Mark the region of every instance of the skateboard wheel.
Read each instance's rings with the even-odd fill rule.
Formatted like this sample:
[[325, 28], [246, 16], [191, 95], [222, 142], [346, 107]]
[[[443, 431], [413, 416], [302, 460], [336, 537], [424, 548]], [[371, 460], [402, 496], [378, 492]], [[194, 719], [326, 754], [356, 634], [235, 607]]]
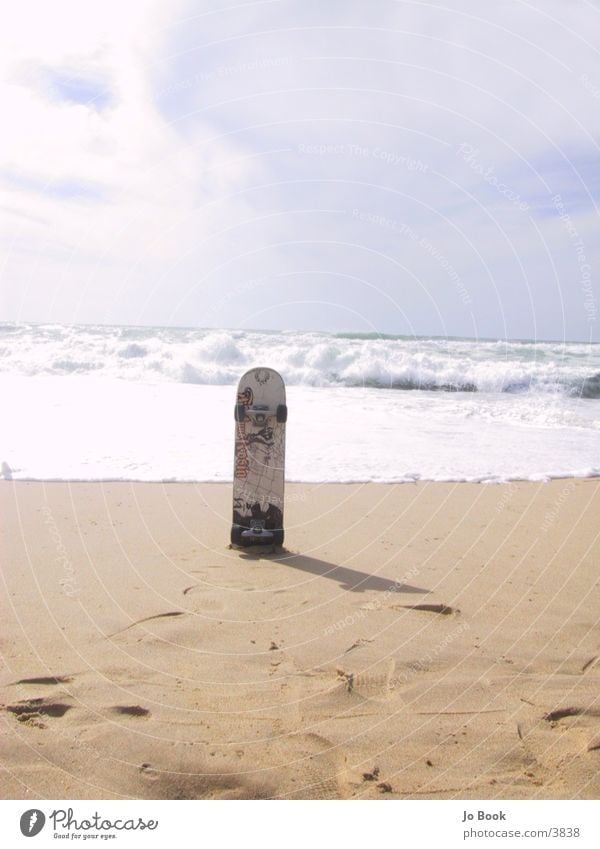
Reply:
[[287, 406], [284, 404], [279, 404], [277, 407], [276, 418], [278, 423], [285, 423], [287, 420]]
[[234, 409], [234, 417], [237, 422], [243, 422], [246, 416], [246, 409], [245, 405], [241, 404], [237, 404]]
[[242, 534], [245, 529], [244, 527], [236, 524], [231, 526], [231, 533], [230, 537], [232, 545], [239, 546], [243, 546]]
[[277, 546], [283, 546], [284, 536], [284, 529], [276, 529], [272, 531], [273, 539], [273, 544]]

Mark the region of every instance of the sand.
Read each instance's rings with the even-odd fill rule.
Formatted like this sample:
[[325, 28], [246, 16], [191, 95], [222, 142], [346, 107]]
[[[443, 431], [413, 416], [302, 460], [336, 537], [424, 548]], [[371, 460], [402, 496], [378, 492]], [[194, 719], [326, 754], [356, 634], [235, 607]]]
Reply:
[[277, 557], [228, 549], [231, 488], [225, 485], [1, 482], [3, 578], [0, 691], [2, 798], [376, 798], [471, 799], [598, 798], [600, 791], [600, 480], [502, 484], [288, 485], [286, 551]]

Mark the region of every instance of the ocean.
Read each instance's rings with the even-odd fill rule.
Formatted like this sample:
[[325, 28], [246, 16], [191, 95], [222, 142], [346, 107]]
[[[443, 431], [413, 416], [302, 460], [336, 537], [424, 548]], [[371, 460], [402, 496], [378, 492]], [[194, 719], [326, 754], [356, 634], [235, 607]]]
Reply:
[[399, 337], [368, 334], [135, 327], [43, 325], [0, 323], [0, 386], [4, 408], [0, 423], [0, 461], [3, 478], [45, 480], [228, 481], [232, 480], [235, 387], [244, 370], [259, 365], [276, 368], [288, 386], [287, 480], [306, 482], [399, 482], [421, 480], [496, 482], [600, 475], [600, 345], [579, 343]]

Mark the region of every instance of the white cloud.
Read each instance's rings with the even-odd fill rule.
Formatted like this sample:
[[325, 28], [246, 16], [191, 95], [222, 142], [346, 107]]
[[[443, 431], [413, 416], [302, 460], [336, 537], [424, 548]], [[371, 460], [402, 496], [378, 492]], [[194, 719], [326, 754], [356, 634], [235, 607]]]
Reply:
[[[8, 259], [2, 285], [6, 317], [194, 323], [245, 322], [258, 296], [247, 280], [258, 279], [274, 325], [288, 322], [294, 308], [271, 308], [317, 291], [340, 308], [340, 322], [358, 308], [383, 330], [401, 329], [385, 305], [399, 297], [417, 332], [468, 332], [585, 336], [589, 333], [572, 245], [553, 211], [551, 195], [561, 191], [578, 221], [592, 265], [600, 260], [592, 235], [597, 224], [596, 139], [600, 130], [598, 54], [600, 11], [587, 3], [548, 2], [487, 4], [466, 0], [449, 8], [416, 2], [370, 5], [359, 2], [252, 2], [227, 8], [205, 2], [30, 3], [11, 8], [0, 41], [3, 113], [11, 116], [0, 139], [0, 174], [6, 191], [1, 236]], [[85, 89], [107, 85], [110, 94], [89, 104], [66, 92], [69, 75]], [[448, 264], [473, 296], [466, 304]], [[478, 152], [471, 162], [460, 153], [463, 142]], [[363, 287], [350, 281], [353, 272], [367, 280]], [[433, 247], [407, 236], [406, 226]], [[372, 225], [376, 215], [395, 225]], [[206, 306], [220, 301], [221, 313]]]
[[[150, 71], [160, 52], [170, 15], [177, 13], [177, 5], [157, 2], [90, 4], [64, 2], [49, 4], [27, 3], [13, 8], [1, 36], [0, 53], [3, 57], [3, 82], [0, 91], [2, 113], [9, 116], [0, 139], [0, 175], [5, 193], [2, 216], [2, 242], [8, 258], [2, 289], [5, 310], [19, 313], [24, 285], [30, 287], [24, 310], [39, 320], [50, 306], [46, 288], [55, 288], [56, 317], [92, 320], [94, 309], [105, 302], [99, 320], [124, 307], [133, 321], [139, 302], [128, 305], [127, 276], [156, 271], [156, 263], [171, 263], [182, 251], [182, 236], [192, 219], [202, 225], [203, 215], [197, 210], [223, 192], [233, 191], [246, 170], [255, 171], [256, 165], [233, 142], [199, 145], [196, 131], [183, 138], [156, 109]], [[40, 75], [49, 70], [106, 81], [112, 92], [106, 108], [49, 97], [40, 82]], [[82, 300], [86, 276], [94, 281]]]

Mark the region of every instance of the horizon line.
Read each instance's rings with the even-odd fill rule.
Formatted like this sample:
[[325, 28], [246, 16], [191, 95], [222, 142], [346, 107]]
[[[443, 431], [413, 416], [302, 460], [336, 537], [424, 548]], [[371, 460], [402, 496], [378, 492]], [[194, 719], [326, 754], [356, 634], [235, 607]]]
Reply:
[[433, 339], [484, 342], [514, 342], [535, 344], [545, 342], [560, 344], [573, 344], [596, 345], [600, 343], [591, 340], [544, 337], [531, 338], [521, 337], [485, 336], [475, 337], [449, 334], [444, 336], [436, 334], [426, 333], [405, 334], [388, 332], [347, 330], [308, 329], [236, 327], [213, 327], [197, 325], [183, 325], [173, 324], [169, 325], [153, 324], [125, 324], [98, 322], [77, 322], [10, 320], [0, 320], [0, 326], [10, 325], [23, 326], [31, 325], [36, 327], [51, 326], [67, 327], [114, 328], [203, 331], [231, 331], [255, 333], [279, 333], [283, 334], [302, 333], [320, 333], [332, 336], [346, 336], [397, 339]]

